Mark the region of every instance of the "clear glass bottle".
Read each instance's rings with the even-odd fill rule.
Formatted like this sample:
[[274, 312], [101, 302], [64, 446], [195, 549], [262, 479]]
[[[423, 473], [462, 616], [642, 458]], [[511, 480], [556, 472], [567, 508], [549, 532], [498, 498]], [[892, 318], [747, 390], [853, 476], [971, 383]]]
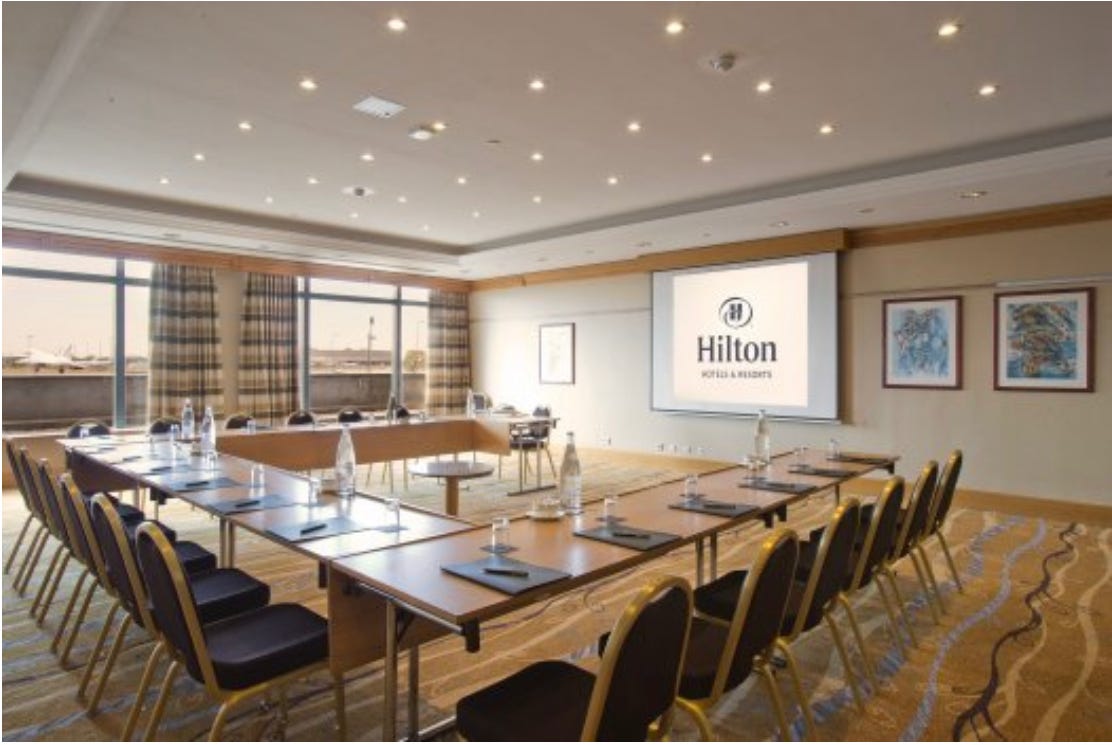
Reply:
[[756, 422], [755, 439], [755, 455], [762, 464], [768, 466], [771, 462], [771, 443], [768, 418], [764, 409], [760, 409]]
[[466, 395], [466, 415], [470, 418], [475, 417], [476, 413], [474, 402], [474, 395], [472, 389], [468, 387]]
[[191, 399], [187, 398], [184, 402], [182, 410], [181, 421], [181, 439], [187, 442], [193, 439], [194, 435], [195, 421], [195, 415]]
[[572, 514], [579, 514], [583, 512], [582, 499], [581, 469], [575, 446], [574, 432], [568, 431], [567, 436], [567, 443], [560, 468], [559, 479], [559, 492], [565, 513]]
[[397, 404], [395, 396], [391, 394], [388, 399], [387, 412], [387, 421], [392, 424], [396, 422], [397, 416]]
[[211, 459], [215, 457], [216, 449], [216, 426], [213, 411], [211, 406], [206, 406], [200, 432], [201, 448], [202, 455], [207, 459]]
[[337, 492], [341, 497], [348, 497], [353, 495], [355, 490], [355, 480], [356, 462], [355, 451], [348, 423], [343, 423], [336, 454], [335, 473]]

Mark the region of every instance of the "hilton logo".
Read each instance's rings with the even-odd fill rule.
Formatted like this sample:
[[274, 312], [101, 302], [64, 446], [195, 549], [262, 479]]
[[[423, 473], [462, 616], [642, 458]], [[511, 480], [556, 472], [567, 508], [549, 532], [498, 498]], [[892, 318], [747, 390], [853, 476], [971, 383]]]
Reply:
[[735, 329], [744, 327], [751, 322], [753, 315], [753, 307], [748, 301], [740, 297], [731, 297], [723, 302], [719, 309], [719, 317], [723, 323], [730, 327]]
[[[697, 362], [724, 363], [773, 363], [777, 361], [776, 343], [772, 341], [753, 341], [725, 334], [697, 336]], [[720, 320], [731, 329], [739, 329], [748, 325], [753, 319], [754, 310], [750, 302], [740, 297], [731, 297], [721, 304], [718, 313]]]

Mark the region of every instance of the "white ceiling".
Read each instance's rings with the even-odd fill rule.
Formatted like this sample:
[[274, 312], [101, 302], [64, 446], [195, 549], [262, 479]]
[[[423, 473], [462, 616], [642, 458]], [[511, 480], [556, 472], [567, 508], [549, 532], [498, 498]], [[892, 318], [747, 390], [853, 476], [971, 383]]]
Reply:
[[[1112, 3], [211, 3], [3, 3], [4, 224], [252, 253], [270, 253], [471, 279], [625, 258], [649, 252], [830, 228], [888, 224], [1062, 202], [1112, 193]], [[401, 103], [407, 109], [391, 120], [373, 119], [351, 107], [370, 93]], [[407, 137], [413, 126], [444, 121], [448, 129], [427, 143]], [[728, 51], [738, 57], [730, 73], [712, 71], [706, 61]], [[956, 37], [939, 38], [936, 28], [949, 19], [962, 24]], [[668, 36], [663, 25], [675, 17], [688, 24], [684, 34]], [[405, 18], [409, 29], [397, 34], [384, 26], [393, 15]], [[340, 191], [355, 185], [375, 190], [360, 199]], [[297, 83], [308, 74], [320, 87], [308, 94]], [[977, 95], [986, 81], [1000, 87], [993, 98]], [[970, 189], [989, 192], [979, 200], [958, 198]], [[754, 85], [767, 78], [774, 90], [760, 95]], [[529, 90], [532, 77], [544, 78], [545, 91]], [[818, 134], [824, 121], [836, 125], [833, 135]]]

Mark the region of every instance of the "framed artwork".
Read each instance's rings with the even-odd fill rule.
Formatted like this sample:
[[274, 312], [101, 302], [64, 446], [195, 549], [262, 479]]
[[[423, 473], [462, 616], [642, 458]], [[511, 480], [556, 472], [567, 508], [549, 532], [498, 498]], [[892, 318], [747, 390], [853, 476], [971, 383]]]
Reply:
[[540, 383], [563, 384], [574, 384], [575, 364], [575, 326], [572, 322], [562, 324], [544, 324], [539, 327], [539, 373]]
[[1094, 388], [1094, 360], [1093, 355], [1095, 316], [1093, 287], [1052, 291], [996, 293], [995, 298], [994, 369], [996, 390], [1059, 391], [1091, 392]]
[[883, 386], [887, 388], [923, 388], [960, 389], [962, 384], [961, 358], [962, 298], [957, 296], [883, 301]]

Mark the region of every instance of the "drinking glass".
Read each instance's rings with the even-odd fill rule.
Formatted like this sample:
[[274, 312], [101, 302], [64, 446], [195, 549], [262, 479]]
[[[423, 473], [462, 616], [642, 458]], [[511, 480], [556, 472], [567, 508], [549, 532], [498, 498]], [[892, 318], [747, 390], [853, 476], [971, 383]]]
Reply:
[[400, 530], [400, 499], [396, 496], [392, 494], [383, 499], [383, 502], [386, 514], [386, 522], [387, 526], [392, 526], [394, 530]]
[[603, 513], [602, 518], [604, 522], [613, 522], [618, 520], [619, 504], [619, 497], [617, 493], [610, 492], [605, 495], [603, 501]]
[[840, 455], [840, 446], [837, 440], [833, 438], [829, 439], [827, 449], [827, 458], [831, 460], [837, 459]]
[[82, 425], [79, 430], [79, 438], [83, 439], [90, 437], [90, 427], [86, 425]]
[[321, 479], [317, 477], [311, 477], [309, 480], [309, 502], [310, 506], [314, 506], [320, 504], [321, 483]]
[[804, 446], [797, 446], [794, 451], [794, 461], [796, 466], [799, 467], [806, 465], [807, 457], [807, 448]]
[[492, 551], [504, 550], [508, 545], [508, 539], [510, 520], [506, 517], [495, 517], [492, 522], [491, 531], [491, 542], [490, 547]]
[[248, 434], [255, 434], [257, 431], [256, 421], [252, 418], [247, 420], [246, 426], [246, 430]]
[[695, 475], [688, 475], [684, 481], [684, 491], [683, 495], [685, 500], [689, 502], [698, 499], [698, 477]]
[[265, 466], [261, 463], [255, 463], [251, 469], [251, 488], [254, 490], [263, 490], [265, 487]]

